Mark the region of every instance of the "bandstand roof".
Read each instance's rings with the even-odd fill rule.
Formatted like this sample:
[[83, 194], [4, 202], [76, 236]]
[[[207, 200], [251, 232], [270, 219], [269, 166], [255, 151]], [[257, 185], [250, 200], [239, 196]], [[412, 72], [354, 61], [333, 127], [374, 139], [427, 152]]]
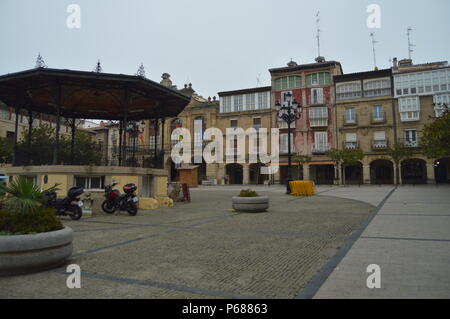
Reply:
[[25, 108], [37, 112], [47, 114], [57, 114], [58, 105], [60, 105], [61, 116], [68, 118], [101, 119], [108, 120], [122, 120], [127, 109], [127, 120], [138, 120], [167, 117], [176, 117], [186, 106], [190, 101], [190, 97], [170, 88], [163, 86], [158, 83], [143, 77], [126, 75], [44, 68], [37, 68], [20, 72], [0, 76], [0, 100], [10, 106]]

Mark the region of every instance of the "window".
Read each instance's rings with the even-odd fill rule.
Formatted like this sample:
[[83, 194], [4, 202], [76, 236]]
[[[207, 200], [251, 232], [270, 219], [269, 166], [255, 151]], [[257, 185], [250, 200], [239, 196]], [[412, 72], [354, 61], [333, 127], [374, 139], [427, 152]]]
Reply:
[[254, 129], [259, 130], [261, 127], [261, 118], [257, 117], [256, 117], [254, 118], [253, 119], [253, 128], [256, 128]]
[[328, 108], [326, 107], [311, 107], [310, 109], [309, 107], [309, 112], [310, 126], [313, 127], [321, 127], [328, 126]]
[[399, 109], [401, 121], [405, 122], [406, 121], [416, 121], [420, 119], [420, 101], [418, 96], [414, 97], [411, 97], [401, 98], [397, 101], [399, 101]]
[[239, 112], [243, 111], [243, 96], [241, 95], [237, 95], [235, 96], [234, 97], [234, 112]]
[[383, 107], [380, 105], [375, 105], [373, 108], [373, 120], [376, 121], [384, 121], [384, 116]]
[[356, 113], [355, 108], [347, 108], [345, 111], [345, 123], [349, 124], [353, 124], [356, 123]]
[[179, 143], [182, 139], [182, 135], [180, 134], [173, 134], [173, 131], [178, 128], [181, 128], [182, 126], [182, 122], [180, 119], [176, 119], [172, 121], [170, 127], [171, 125], [171, 142], [172, 146], [174, 146]]
[[104, 183], [105, 177], [103, 176], [75, 176], [75, 186], [79, 187], [83, 187], [85, 189], [103, 189], [104, 187]]
[[231, 119], [230, 122], [230, 128], [237, 128], [238, 126], [238, 120], [236, 119]]
[[287, 102], [288, 98], [289, 97], [287, 97], [290, 93], [292, 101], [293, 101], [292, 91], [284, 91], [282, 92], [281, 93], [281, 103]]
[[8, 107], [4, 106], [0, 106], [0, 119], [7, 120], [11, 120], [11, 113]]
[[436, 117], [441, 117], [446, 109], [446, 105], [448, 109], [449, 106], [450, 108], [450, 94], [443, 94], [441, 95], [436, 95], [433, 97], [433, 101], [435, 105], [435, 109], [434, 107]]
[[254, 93], [250, 93], [252, 94], [246, 94], [246, 110], [255, 110], [256, 104], [256, 94]]
[[324, 104], [323, 92], [323, 88], [314, 88], [312, 89], [311, 90], [311, 101], [310, 103], [314, 105], [317, 104]]
[[360, 81], [356, 82], [337, 84], [336, 87], [336, 96], [337, 100], [343, 100], [350, 99], [361, 98], [361, 85]]
[[[288, 134], [280, 134], [280, 153], [283, 154], [287, 154], [288, 152]], [[292, 132], [291, 134], [291, 153], [295, 152], [294, 145], [294, 140]]]
[[323, 153], [327, 152], [330, 148], [328, 144], [328, 137], [327, 132], [315, 132], [314, 138], [316, 139], [314, 141], [313, 152], [318, 153]]
[[376, 131], [375, 133], [374, 131], [374, 136], [373, 147], [376, 149], [386, 148], [387, 147], [387, 143], [385, 131]]
[[225, 96], [220, 99], [221, 101], [221, 108], [223, 113], [227, 113], [232, 112], [232, 96]]
[[259, 92], [258, 95], [258, 109], [268, 109], [269, 107], [269, 92]]
[[409, 130], [405, 130], [405, 145], [408, 147], [416, 147], [418, 146], [417, 131], [418, 130], [412, 129], [407, 129]]
[[355, 133], [346, 133], [346, 137], [345, 148], [348, 149], [355, 149], [358, 147], [357, 138], [357, 134]]
[[308, 87], [315, 86], [322, 86], [331, 85], [331, 77], [330, 73], [326, 72], [320, 72], [318, 73], [310, 74], [306, 76], [306, 84]]
[[384, 79], [368, 80], [364, 81], [364, 96], [367, 97], [371, 97], [382, 96], [391, 95], [391, 82], [389, 78], [388, 79]]
[[276, 79], [275, 82], [275, 90], [279, 91], [281, 90], [296, 89], [300, 89], [301, 87], [301, 77], [299, 76], [288, 76], [290, 77], [285, 77]]

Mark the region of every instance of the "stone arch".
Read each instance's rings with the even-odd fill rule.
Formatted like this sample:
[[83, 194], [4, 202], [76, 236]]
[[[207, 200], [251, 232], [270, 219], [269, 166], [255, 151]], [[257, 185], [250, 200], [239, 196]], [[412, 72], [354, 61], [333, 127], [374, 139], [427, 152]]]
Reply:
[[230, 164], [226, 165], [226, 173], [228, 181], [228, 184], [232, 184], [241, 185], [243, 184], [243, 166], [239, 164], [235, 163]]
[[450, 184], [450, 157], [446, 157], [448, 158], [442, 158], [435, 161], [434, 164], [436, 183], [439, 184]]
[[408, 159], [401, 162], [401, 176], [403, 184], [427, 184], [427, 174], [426, 161], [422, 159], [412, 158], [413, 159]]
[[363, 164], [359, 161], [357, 164], [346, 166], [344, 170], [345, 178], [345, 184], [350, 185], [356, 185], [363, 184]]
[[383, 159], [379, 159], [371, 162], [370, 165], [370, 176], [371, 184], [394, 184], [394, 167], [393, 163], [389, 160]]

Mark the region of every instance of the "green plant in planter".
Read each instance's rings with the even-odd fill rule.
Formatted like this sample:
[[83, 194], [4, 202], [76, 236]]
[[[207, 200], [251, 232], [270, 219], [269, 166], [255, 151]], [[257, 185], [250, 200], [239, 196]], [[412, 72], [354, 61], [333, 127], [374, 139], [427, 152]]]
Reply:
[[245, 190], [241, 190], [240, 195], [239, 193], [239, 197], [257, 197], [259, 196], [256, 191], [250, 190], [252, 189], [249, 189]]
[[25, 234], [46, 232], [58, 230], [63, 228], [63, 226], [57, 217], [54, 209], [46, 207], [44, 204], [47, 200], [46, 192], [56, 191], [57, 185], [46, 190], [42, 191], [35, 185], [25, 177], [18, 177], [7, 185], [0, 185], [0, 192], [4, 194], [1, 199], [2, 205], [0, 212], [0, 231], [4, 234], [12, 233], [13, 234]]

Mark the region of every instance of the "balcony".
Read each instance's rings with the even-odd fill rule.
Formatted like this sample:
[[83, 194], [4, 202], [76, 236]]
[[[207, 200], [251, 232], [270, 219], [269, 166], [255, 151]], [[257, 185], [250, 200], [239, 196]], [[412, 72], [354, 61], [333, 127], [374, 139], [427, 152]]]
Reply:
[[311, 153], [317, 155], [324, 154], [332, 149], [330, 144], [320, 144], [318, 145], [314, 145], [313, 144]]
[[359, 148], [360, 146], [358, 141], [350, 142], [344, 141], [343, 144], [343, 149], [354, 150]]
[[412, 148], [419, 148], [420, 146], [419, 140], [418, 139], [414, 140], [407, 139], [403, 139], [402, 142], [404, 143], [405, 147]]
[[388, 140], [376, 140], [372, 141], [372, 150], [375, 151], [386, 151], [388, 149], [389, 145]]
[[371, 117], [371, 123], [374, 124], [381, 124], [386, 123], [386, 112], [383, 112], [379, 113], [373, 113]]

